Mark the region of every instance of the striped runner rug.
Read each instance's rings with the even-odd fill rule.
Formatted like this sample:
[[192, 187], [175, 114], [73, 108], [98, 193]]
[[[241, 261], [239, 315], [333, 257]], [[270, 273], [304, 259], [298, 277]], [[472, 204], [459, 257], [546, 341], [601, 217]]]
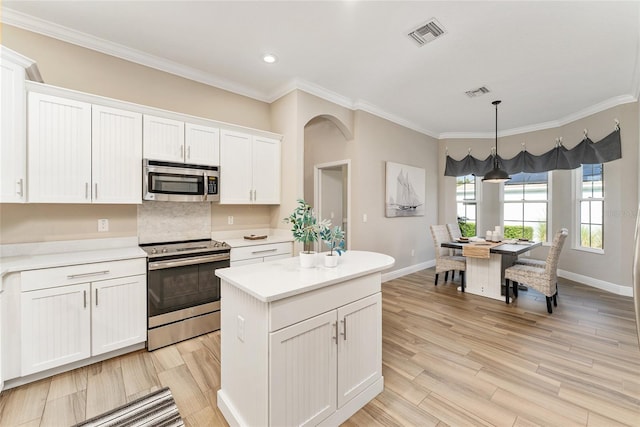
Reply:
[[101, 415], [92, 418], [77, 424], [73, 427], [116, 427], [139, 427], [143, 426], [154, 427], [164, 427], [185, 426], [169, 388], [165, 387], [146, 396], [135, 400]]

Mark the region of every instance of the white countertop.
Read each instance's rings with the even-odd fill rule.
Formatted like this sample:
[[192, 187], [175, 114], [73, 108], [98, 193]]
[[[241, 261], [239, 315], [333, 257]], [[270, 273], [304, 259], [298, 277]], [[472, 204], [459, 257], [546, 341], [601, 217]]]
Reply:
[[[211, 237], [213, 240], [224, 241], [232, 248], [287, 242], [293, 242], [293, 237], [290, 230], [280, 229], [258, 228], [253, 229], [231, 230], [212, 232]], [[267, 235], [267, 238], [258, 240], [252, 240], [244, 239], [244, 236], [248, 236], [250, 235]]]
[[13, 256], [4, 256], [0, 258], [0, 277], [10, 273], [38, 269], [101, 262], [140, 258], [146, 258], [146, 253], [137, 246], [137, 239], [100, 239], [81, 241], [36, 243], [32, 244], [4, 245], [3, 254], [17, 254]]
[[242, 238], [226, 239], [225, 242], [232, 248], [236, 248], [249, 246], [270, 244], [277, 243], [293, 242], [293, 238], [284, 236], [268, 236], [266, 239], [252, 240]]
[[[301, 268], [299, 258], [295, 257], [249, 265], [219, 269], [215, 272], [217, 276], [263, 302], [270, 302], [285, 298], [390, 268], [395, 264], [394, 258], [380, 253], [360, 251], [347, 251], [340, 258], [338, 267], [328, 268], [320, 265], [315, 268]], [[317, 254], [320, 264], [325, 253]]]

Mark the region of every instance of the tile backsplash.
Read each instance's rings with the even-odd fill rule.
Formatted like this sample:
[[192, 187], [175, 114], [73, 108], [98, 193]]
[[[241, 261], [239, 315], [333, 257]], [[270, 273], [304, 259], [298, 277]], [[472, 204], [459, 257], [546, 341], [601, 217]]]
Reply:
[[151, 243], [208, 238], [211, 236], [211, 202], [165, 202], [145, 201], [137, 208], [137, 226], [139, 243]]

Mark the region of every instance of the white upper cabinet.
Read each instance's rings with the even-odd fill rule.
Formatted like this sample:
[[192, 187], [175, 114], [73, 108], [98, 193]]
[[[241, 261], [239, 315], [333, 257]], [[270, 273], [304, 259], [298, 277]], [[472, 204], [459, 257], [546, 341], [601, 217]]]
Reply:
[[25, 79], [25, 68], [5, 58], [5, 50], [0, 63], [0, 164], [0, 202], [24, 202], [26, 198], [26, 124]]
[[220, 150], [220, 204], [247, 204], [251, 203], [252, 188], [252, 170], [251, 151], [252, 139], [251, 135], [237, 132], [223, 130], [221, 133]]
[[52, 203], [141, 203], [142, 151], [142, 114], [91, 104], [75, 100], [29, 91], [28, 100], [28, 130], [29, 202]]
[[57, 203], [91, 203], [91, 105], [87, 103], [34, 92], [28, 94], [28, 193], [30, 202]]
[[144, 158], [153, 160], [215, 166], [220, 165], [219, 152], [219, 129], [155, 116], [144, 115]]
[[158, 117], [148, 115], [144, 115], [143, 121], [144, 125], [143, 138], [144, 158], [161, 161], [178, 162], [184, 162], [185, 155], [184, 150], [184, 122]]
[[188, 123], [185, 123], [185, 163], [215, 166], [220, 166], [220, 132], [218, 128], [215, 128]]
[[253, 173], [254, 203], [267, 204], [280, 204], [281, 153], [280, 141], [275, 139], [260, 137], [254, 137], [252, 157]]
[[92, 199], [92, 203], [129, 203], [133, 204], [141, 203], [142, 187], [142, 175], [141, 171], [142, 157], [142, 114], [95, 105], [92, 108]]
[[222, 130], [220, 141], [220, 204], [280, 204], [281, 149], [279, 140], [270, 138], [255, 136], [244, 133], [226, 130]]

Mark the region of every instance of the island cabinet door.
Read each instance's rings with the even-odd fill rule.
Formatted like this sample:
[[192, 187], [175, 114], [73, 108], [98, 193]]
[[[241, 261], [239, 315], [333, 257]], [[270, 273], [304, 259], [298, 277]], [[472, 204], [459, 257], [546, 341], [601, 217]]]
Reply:
[[269, 390], [271, 398], [269, 415], [271, 426], [297, 426], [316, 425], [336, 411], [337, 334], [336, 311], [334, 310], [270, 334], [270, 373]]
[[381, 367], [381, 294], [377, 293], [342, 307], [337, 310], [338, 318], [339, 337], [338, 344], [338, 408], [340, 408], [350, 400], [379, 379], [382, 374]]

